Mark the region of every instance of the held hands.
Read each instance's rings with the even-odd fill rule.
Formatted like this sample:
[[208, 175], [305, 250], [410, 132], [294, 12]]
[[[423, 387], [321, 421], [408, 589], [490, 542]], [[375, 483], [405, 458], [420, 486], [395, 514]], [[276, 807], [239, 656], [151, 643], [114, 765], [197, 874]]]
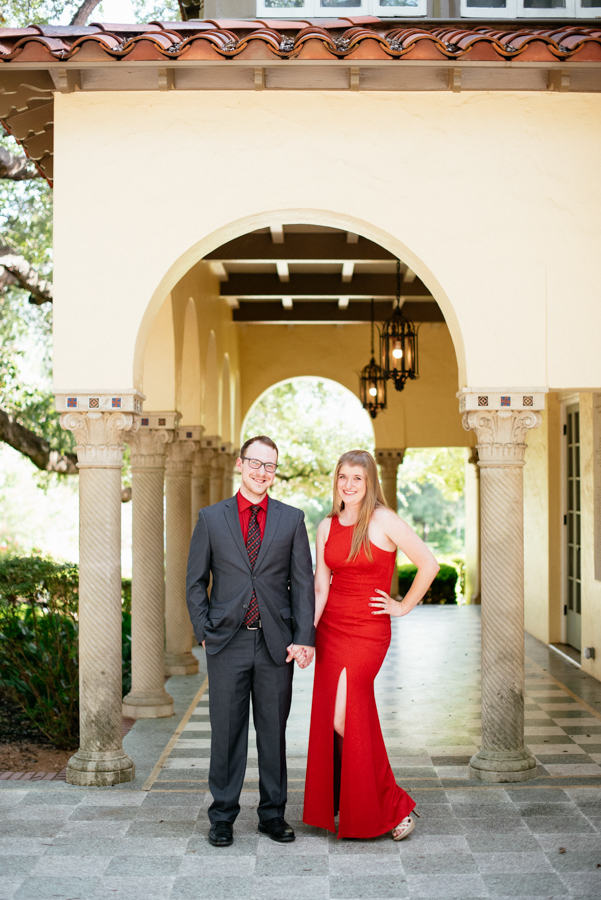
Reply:
[[288, 655], [285, 663], [291, 662], [295, 658], [299, 667], [303, 669], [309, 666], [313, 660], [314, 654], [314, 647], [292, 644], [287, 647]]
[[375, 589], [376, 593], [380, 594], [380, 597], [371, 597], [369, 606], [374, 608], [371, 615], [379, 615], [386, 614], [395, 617], [401, 617], [407, 614], [409, 610], [404, 610], [402, 603], [393, 599], [389, 594], [384, 591], [379, 589]]

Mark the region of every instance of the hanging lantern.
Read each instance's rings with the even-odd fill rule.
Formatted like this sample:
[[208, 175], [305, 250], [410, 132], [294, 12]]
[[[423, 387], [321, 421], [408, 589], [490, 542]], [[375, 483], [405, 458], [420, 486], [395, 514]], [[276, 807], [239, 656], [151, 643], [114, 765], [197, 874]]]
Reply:
[[374, 355], [374, 302], [372, 298], [371, 305], [371, 359], [369, 364], [362, 369], [360, 376], [360, 397], [363, 408], [367, 410], [374, 420], [379, 412], [386, 408], [386, 377], [381, 367], [376, 363]]
[[392, 314], [384, 323], [381, 334], [381, 351], [382, 367], [385, 377], [392, 380], [397, 391], [402, 391], [408, 379], [412, 380], [418, 378], [418, 354], [417, 331], [412, 321], [402, 314], [400, 303], [401, 285], [400, 260], [397, 259], [397, 289], [395, 306]]

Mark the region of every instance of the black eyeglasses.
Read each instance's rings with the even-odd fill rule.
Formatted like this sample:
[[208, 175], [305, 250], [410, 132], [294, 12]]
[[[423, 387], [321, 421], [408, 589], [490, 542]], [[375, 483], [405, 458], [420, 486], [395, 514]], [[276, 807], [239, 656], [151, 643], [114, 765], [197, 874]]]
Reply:
[[251, 468], [258, 470], [263, 466], [266, 472], [271, 474], [275, 473], [278, 467], [278, 464], [270, 463], [265, 463], [259, 460], [246, 457], [240, 457], [244, 460], [248, 461]]

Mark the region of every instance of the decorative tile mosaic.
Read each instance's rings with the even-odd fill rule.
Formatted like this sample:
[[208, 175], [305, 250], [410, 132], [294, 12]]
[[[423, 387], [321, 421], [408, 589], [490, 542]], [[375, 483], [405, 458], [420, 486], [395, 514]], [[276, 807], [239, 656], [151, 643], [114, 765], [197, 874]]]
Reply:
[[121, 408], [121, 398], [112, 398], [112, 408]]
[[161, 426], [166, 426], [166, 419], [164, 418], [159, 418], [158, 421], [158, 425]]
[[144, 426], [148, 426], [149, 424], [149, 419], [147, 418], [142, 418], [141, 421], [141, 425]]
[[98, 409], [99, 407], [99, 398], [95, 397], [97, 398], [89, 398], [89, 408], [92, 409]]
[[478, 399], [478, 406], [483, 407], [487, 407], [488, 405], [488, 396], [479, 396]]
[[70, 397], [72, 398], [67, 398], [67, 407], [70, 408], [77, 408], [78, 403], [77, 398], [74, 398]]
[[187, 432], [186, 433], [186, 438], [191, 439], [193, 436], [193, 432], [189, 431]]
[[511, 405], [511, 398], [508, 396], [501, 396], [501, 406], [504, 407], [510, 407]]
[[523, 406], [526, 407], [532, 407], [533, 405], [533, 396], [529, 395], [531, 396], [523, 396]]

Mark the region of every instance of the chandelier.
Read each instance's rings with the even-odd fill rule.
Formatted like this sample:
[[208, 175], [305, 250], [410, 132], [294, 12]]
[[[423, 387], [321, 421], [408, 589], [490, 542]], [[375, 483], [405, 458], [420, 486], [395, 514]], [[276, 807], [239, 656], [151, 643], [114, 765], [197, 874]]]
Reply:
[[392, 315], [384, 322], [381, 334], [381, 350], [382, 368], [385, 378], [392, 380], [397, 391], [402, 391], [408, 379], [412, 380], [418, 378], [418, 353], [417, 330], [412, 321], [402, 314], [400, 302], [401, 286], [400, 259], [397, 259], [396, 274], [396, 302]]
[[374, 299], [371, 303], [371, 359], [369, 364], [363, 368], [360, 374], [360, 397], [363, 408], [367, 410], [374, 420], [379, 412], [386, 408], [386, 375], [380, 366], [376, 363], [374, 353]]

